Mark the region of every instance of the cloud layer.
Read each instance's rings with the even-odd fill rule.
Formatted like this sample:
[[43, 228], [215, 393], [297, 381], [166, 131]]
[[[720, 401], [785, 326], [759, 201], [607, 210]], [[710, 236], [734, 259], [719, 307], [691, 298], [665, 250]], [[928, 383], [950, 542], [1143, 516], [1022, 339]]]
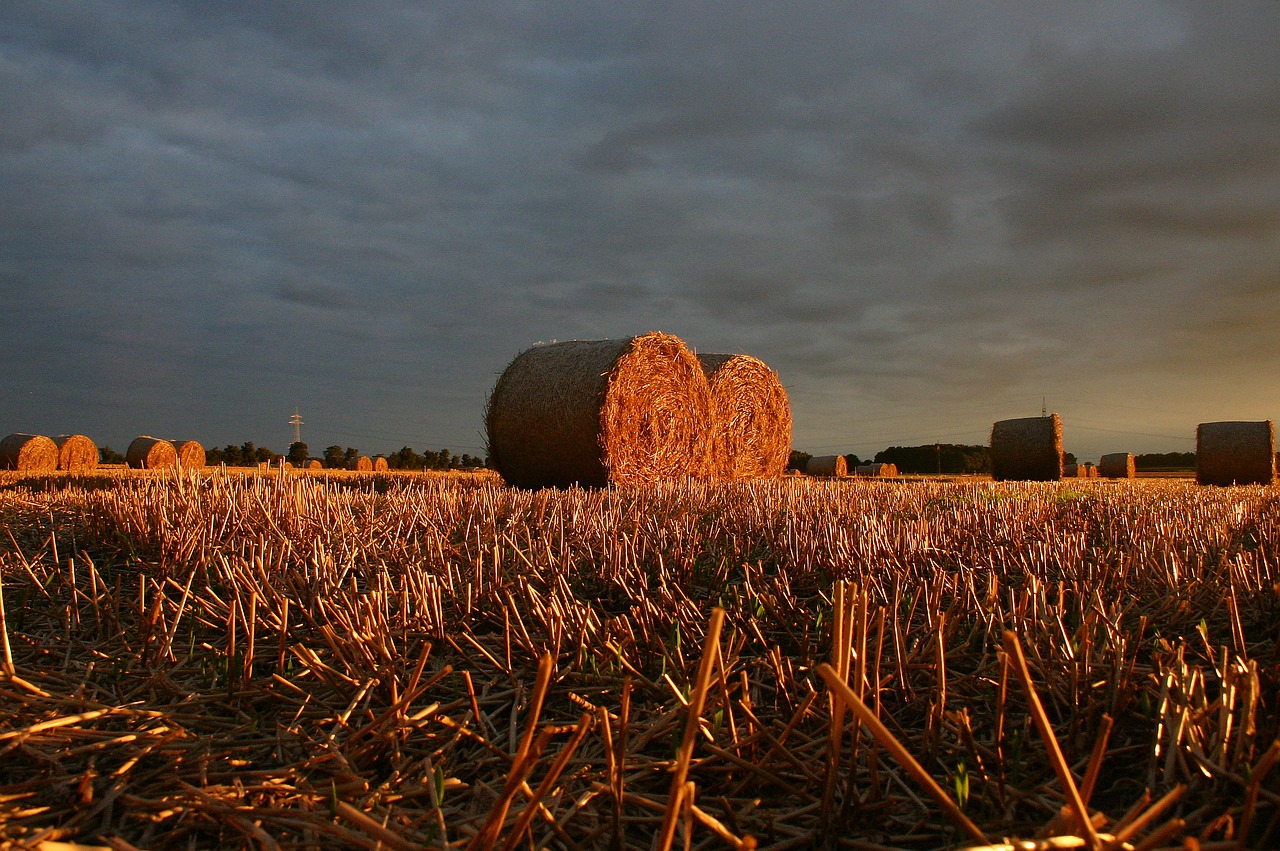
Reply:
[[0, 6], [0, 269], [9, 365], [0, 379], [12, 430], [84, 431], [116, 446], [145, 431], [285, 448], [295, 404], [312, 447], [482, 449], [481, 408], [496, 375], [516, 352], [539, 340], [619, 336], [657, 329], [678, 333], [702, 351], [750, 351], [778, 369], [792, 396], [798, 449], [866, 453], [895, 443], [984, 442], [992, 420], [1038, 413], [1042, 399], [1064, 414], [1068, 447], [1089, 458], [1105, 451], [1189, 449], [1197, 421], [1280, 417], [1280, 210], [1280, 8], [1271, 3], [980, 4], [849, 8], [849, 4], [667, 3], [422, 4], [403, 2], [188, 3], [116, 0], [70, 4], [20, 1]]

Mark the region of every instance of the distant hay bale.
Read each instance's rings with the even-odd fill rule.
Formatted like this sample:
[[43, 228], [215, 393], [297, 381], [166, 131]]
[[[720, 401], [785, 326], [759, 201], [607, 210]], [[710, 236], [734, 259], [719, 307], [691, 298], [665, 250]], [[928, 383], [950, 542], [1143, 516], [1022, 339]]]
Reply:
[[1271, 484], [1275, 475], [1275, 435], [1273, 421], [1267, 420], [1259, 422], [1234, 421], [1202, 423], [1197, 426], [1196, 463], [1196, 479], [1199, 484], [1228, 486], [1234, 484]]
[[855, 466], [855, 475], [859, 477], [875, 478], [878, 477], [890, 477], [897, 476], [899, 471], [895, 464], [891, 463], [872, 463], [868, 464]]
[[1076, 463], [1064, 463], [1062, 474], [1063, 478], [1088, 478], [1088, 472], [1085, 465]]
[[348, 463], [348, 469], [353, 471], [364, 472], [371, 472], [373, 468], [373, 462], [368, 456], [359, 456]]
[[318, 459], [312, 459], [307, 462], [306, 469], [313, 470], [318, 470], [323, 469], [323, 463]]
[[1056, 481], [1061, 479], [1063, 474], [1062, 445], [1062, 428], [1060, 416], [1055, 413], [1048, 416], [1005, 420], [994, 423], [992, 431], [990, 449], [993, 481]]
[[712, 414], [708, 381], [695, 355], [676, 336], [653, 332], [622, 340], [575, 341], [538, 345], [523, 351], [505, 368], [489, 397], [485, 418], [490, 465], [511, 485], [521, 488], [618, 485], [627, 486], [693, 475], [709, 474], [707, 425]]
[[780, 476], [786, 468], [791, 446], [792, 419], [787, 394], [776, 373], [758, 358], [742, 354], [698, 354], [697, 358], [708, 380], [712, 411], [709, 424], [711, 474], [721, 478], [737, 480]]
[[138, 436], [129, 446], [126, 453], [126, 460], [129, 467], [137, 469], [161, 469], [175, 466], [178, 462], [176, 449], [170, 441], [147, 436]]
[[89, 437], [79, 434], [64, 434], [54, 438], [58, 451], [57, 469], [65, 471], [83, 472], [95, 470], [99, 462], [99, 451], [95, 442]]
[[47, 436], [22, 433], [15, 433], [7, 436], [0, 443], [0, 468], [25, 472], [43, 472], [57, 470], [59, 457], [59, 449], [57, 444]]
[[848, 475], [847, 458], [842, 455], [832, 455], [830, 456], [815, 456], [808, 459], [805, 468], [806, 474], [813, 476], [836, 477], [844, 477]]
[[1098, 468], [1098, 476], [1115, 479], [1131, 479], [1136, 477], [1136, 470], [1135, 459], [1132, 453], [1123, 452], [1105, 454], [1101, 456]]
[[375, 456], [372, 461], [372, 470], [375, 472], [384, 472], [389, 469], [388, 462], [386, 458], [382, 456]]
[[1084, 465], [1087, 478], [1098, 478], [1099, 474], [1097, 466], [1087, 461]]
[[189, 468], [197, 468], [205, 466], [206, 460], [206, 453], [202, 444], [194, 440], [173, 441], [177, 456], [177, 463], [181, 466]]

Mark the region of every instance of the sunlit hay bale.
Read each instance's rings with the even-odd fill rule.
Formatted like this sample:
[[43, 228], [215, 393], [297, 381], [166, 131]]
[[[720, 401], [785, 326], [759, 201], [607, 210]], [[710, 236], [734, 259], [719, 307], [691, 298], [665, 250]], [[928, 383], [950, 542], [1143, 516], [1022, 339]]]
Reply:
[[307, 462], [306, 469], [313, 470], [318, 470], [323, 469], [323, 463], [318, 459], [312, 459]]
[[177, 456], [177, 463], [181, 466], [189, 468], [197, 468], [205, 466], [206, 454], [202, 444], [194, 440], [173, 441]]
[[846, 457], [842, 455], [833, 455], [829, 456], [815, 456], [808, 459], [805, 466], [805, 473], [811, 476], [834, 477], [844, 477], [848, 475], [848, 463]]
[[360, 472], [371, 472], [373, 469], [373, 462], [368, 456], [359, 456], [349, 462], [347, 469]]
[[178, 462], [176, 449], [170, 441], [147, 436], [138, 436], [130, 445], [126, 453], [126, 460], [129, 467], [136, 469], [161, 469], [175, 466]]
[[698, 354], [697, 358], [707, 378], [711, 396], [711, 417], [709, 423], [710, 463], [713, 476], [733, 480], [781, 476], [786, 467], [791, 447], [792, 420], [787, 394], [776, 373], [761, 360], [745, 354]]
[[57, 469], [65, 471], [83, 472], [95, 470], [99, 462], [99, 451], [95, 442], [89, 437], [79, 434], [64, 434], [54, 438], [58, 451]]
[[1197, 426], [1196, 463], [1196, 479], [1200, 485], [1271, 484], [1275, 474], [1275, 438], [1273, 421], [1267, 420], [1259, 422], [1234, 421], [1202, 423]]
[[388, 463], [386, 458], [382, 456], [375, 456], [372, 460], [372, 470], [375, 472], [384, 472], [388, 470]]
[[1057, 413], [1046, 416], [1005, 420], [993, 423], [990, 448], [992, 476], [994, 481], [1056, 481], [1061, 479], [1063, 474], [1061, 419]]
[[653, 332], [622, 340], [576, 341], [537, 345], [519, 354], [505, 369], [490, 395], [485, 416], [490, 465], [511, 485], [522, 488], [619, 485], [626, 486], [689, 476], [709, 475], [708, 429], [712, 406], [707, 379], [695, 355], [676, 336]]
[[854, 474], [858, 477], [872, 478], [887, 477], [894, 477], [898, 475], [898, 469], [894, 463], [871, 463], [870, 464], [860, 465], [855, 467]]
[[1111, 453], [1101, 456], [1098, 468], [1098, 476], [1115, 479], [1131, 479], [1136, 477], [1135, 459], [1132, 453]]
[[1063, 478], [1088, 478], [1087, 468], [1083, 464], [1073, 463], [1064, 463], [1062, 474]]
[[1097, 466], [1087, 461], [1084, 466], [1087, 478], [1098, 478], [1099, 475]]
[[0, 442], [0, 468], [26, 472], [43, 472], [57, 470], [59, 457], [59, 449], [55, 441], [46, 436], [21, 433], [15, 433], [9, 435]]

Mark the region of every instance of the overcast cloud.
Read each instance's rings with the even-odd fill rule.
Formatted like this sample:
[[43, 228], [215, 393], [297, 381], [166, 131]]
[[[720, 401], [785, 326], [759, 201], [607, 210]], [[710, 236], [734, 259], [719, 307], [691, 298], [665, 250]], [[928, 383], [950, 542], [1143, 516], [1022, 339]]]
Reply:
[[1198, 421], [1280, 418], [1280, 3], [1000, 3], [890, 4], [722, 2], [198, 2], [10, 0], [0, 6], [0, 284], [4, 297], [3, 431], [83, 432], [120, 450], [138, 433], [286, 448], [295, 405], [313, 453], [334, 442], [380, 453], [408, 446], [481, 452], [483, 403], [498, 373], [517, 352], [538, 341], [671, 331], [701, 351], [748, 351], [777, 368], [792, 397], [796, 448], [822, 454], [937, 441], [985, 443], [992, 420], [1039, 413], [1042, 397], [1064, 416], [1067, 448], [1093, 460], [1104, 451], [1190, 451]]

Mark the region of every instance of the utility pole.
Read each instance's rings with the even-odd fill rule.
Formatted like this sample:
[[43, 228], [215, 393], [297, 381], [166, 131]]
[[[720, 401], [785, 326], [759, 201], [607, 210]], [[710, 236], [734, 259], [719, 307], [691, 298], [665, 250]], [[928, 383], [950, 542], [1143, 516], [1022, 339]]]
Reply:
[[1042, 395], [1042, 417], [1047, 417], [1047, 397]]
[[303, 421], [297, 408], [295, 406], [295, 411], [289, 421], [289, 422], [294, 428], [294, 443], [301, 443], [300, 429], [303, 424]]

